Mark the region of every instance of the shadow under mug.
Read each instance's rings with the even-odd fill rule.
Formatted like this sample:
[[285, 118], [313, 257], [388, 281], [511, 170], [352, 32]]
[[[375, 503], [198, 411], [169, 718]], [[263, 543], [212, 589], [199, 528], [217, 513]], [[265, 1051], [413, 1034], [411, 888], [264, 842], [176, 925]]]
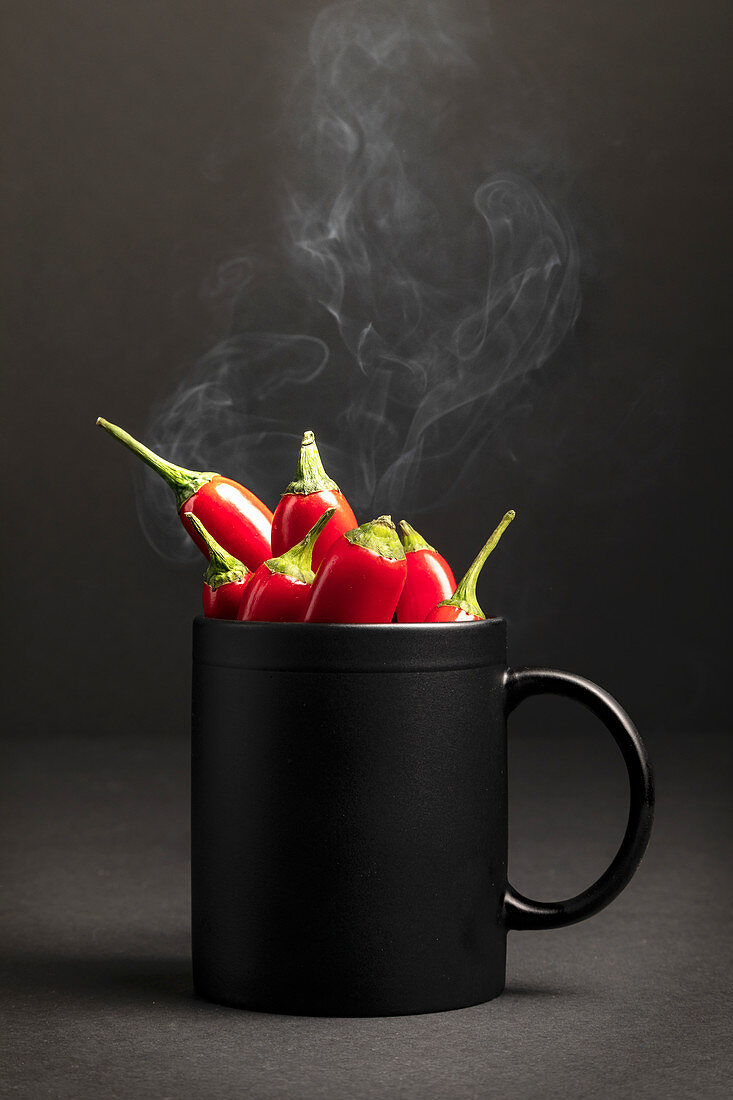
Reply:
[[[192, 926], [195, 991], [216, 1002], [262, 1011], [311, 1015], [356, 1016], [424, 1013], [470, 1006], [496, 997], [504, 987], [507, 930], [557, 928], [595, 914], [621, 891], [632, 876], [648, 843], [653, 813], [653, 784], [646, 751], [628, 716], [605, 691], [577, 675], [540, 668], [507, 668], [505, 620], [461, 624], [349, 625], [244, 623], [198, 618], [194, 625], [192, 778]], [[507, 716], [523, 698], [540, 693], [562, 694], [583, 703], [605, 724], [624, 756], [630, 784], [630, 809], [625, 835], [612, 864], [591, 887], [571, 900], [541, 903], [522, 896], [507, 883]]]

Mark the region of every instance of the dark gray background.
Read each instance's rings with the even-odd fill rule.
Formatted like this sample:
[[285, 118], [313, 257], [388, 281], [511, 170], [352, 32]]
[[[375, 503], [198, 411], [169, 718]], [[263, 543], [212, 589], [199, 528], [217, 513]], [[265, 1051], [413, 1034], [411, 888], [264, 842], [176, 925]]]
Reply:
[[[11, 0], [4, 8], [7, 129], [4, 157], [5, 468], [4, 737], [10, 766], [8, 947], [18, 951], [11, 1014], [27, 994], [38, 1012], [13, 1063], [20, 1094], [78, 1096], [84, 1081], [109, 1095], [125, 1095], [124, 1067], [147, 1055], [135, 1029], [153, 1024], [125, 1007], [147, 997], [164, 1046], [184, 1026], [155, 988], [185, 989], [185, 769], [191, 616], [197, 611], [199, 567], [174, 569], [151, 551], [136, 524], [131, 461], [93, 426], [100, 413], [142, 435], [153, 406], [226, 325], [201, 288], [230, 254], [278, 233], [273, 181], [280, 154], [276, 125], [318, 3], [21, 3]], [[726, 759], [729, 581], [729, 85], [727, 4], [544, 4], [492, 4], [493, 33], [519, 68], [524, 95], [519, 116], [545, 120], [549, 190], [566, 207], [582, 246], [584, 305], [575, 336], [544, 370], [479, 492], [425, 517], [422, 525], [462, 572], [496, 516], [512, 504], [520, 515], [482, 588], [484, 606], [510, 619], [512, 659], [571, 668], [597, 680], [621, 699], [647, 738], [662, 778], [659, 833], [630, 897], [582, 929], [516, 941], [515, 966], [536, 1001], [516, 1026], [541, 1031], [548, 1045], [524, 1061], [524, 1095], [561, 1095], [563, 1070], [586, 1056], [560, 1041], [588, 1020], [588, 1081], [602, 1064], [608, 1085], [631, 1086], [628, 1045], [651, 1049], [667, 1074], [642, 1094], [669, 1094], [678, 1067], [705, 1073], [712, 1095], [717, 1053], [686, 1020], [715, 1012], [725, 945], [701, 900], [729, 896], [723, 858], [728, 801], [714, 785]], [[516, 719], [513, 828], [517, 887], [540, 894], [580, 888], [613, 850], [623, 814], [623, 781], [614, 754], [571, 708], [550, 702], [528, 704]], [[81, 1052], [61, 1085], [51, 1069], [33, 1086], [42, 1031], [61, 1047], [78, 1044], [87, 1014], [108, 1021], [110, 1045], [125, 1027], [124, 1058], [96, 1079]], [[515, 1033], [509, 1028], [486, 1063], [486, 1017], [450, 1034], [453, 1096], [484, 1095], [493, 1079], [513, 1080], [501, 1054]], [[259, 1095], [338, 1095], [339, 1075], [299, 1092], [282, 1065], [314, 1058], [306, 1029], [253, 1038]], [[385, 1024], [352, 1036], [387, 1066], [356, 1093], [420, 1095], [421, 1074], [442, 1042], [438, 1025], [416, 1046], [412, 1071], [399, 1075]], [[614, 997], [613, 1020], [625, 1019], [639, 983], [640, 1030], [614, 1031], [609, 1056], [601, 1054], [608, 1022], [595, 998]], [[189, 1067], [199, 1095], [214, 1095], [203, 1046]], [[130, 1001], [100, 957], [115, 955]], [[136, 1077], [129, 1094], [166, 1095], [163, 1083], [146, 1090]], [[575, 780], [595, 795], [573, 802]], [[133, 901], [119, 905], [119, 883], [132, 889]], [[170, 813], [142, 810], [150, 797]], [[245, 1041], [235, 1020], [230, 1042]]]
[[[13, 708], [12, 718], [34, 726], [54, 715], [100, 735], [111, 729], [184, 727], [189, 619], [197, 605], [196, 569], [185, 575], [158, 560], [140, 536], [132, 499], [132, 464], [93, 424], [99, 414], [143, 434], [152, 403], [166, 396], [186, 367], [222, 333], [200, 286], [243, 243], [277, 233], [272, 194], [279, 136], [273, 132], [317, 4], [192, 3], [131, 5], [80, 2], [63, 9], [51, 4], [9, 4], [6, 73], [11, 85], [11, 141], [5, 175], [10, 237], [6, 258], [7, 467], [4, 501], [14, 537], [9, 559], [34, 583], [11, 583], [6, 616], [14, 621], [6, 668], [14, 684], [43, 649], [44, 679]], [[511, 622], [514, 659], [547, 661], [588, 673], [621, 695], [642, 728], [723, 726], [726, 623], [721, 607], [727, 557], [727, 285], [727, 151], [724, 4], [636, 4], [622, 12], [612, 3], [525, 4], [493, 4], [494, 31], [526, 74], [527, 117], [536, 109], [555, 131], [548, 139], [569, 180], [567, 202], [584, 250], [584, 301], [576, 345], [556, 356], [509, 442], [516, 458], [498, 454], [479, 497], [425, 519], [423, 526], [462, 571], [503, 509], [514, 505], [521, 519], [492, 563], [490, 600]]]
[[[35, 728], [53, 718], [92, 732], [186, 727], [189, 620], [198, 602], [197, 569], [180, 572], [155, 556], [139, 532], [133, 503], [132, 462], [93, 425], [101, 414], [143, 435], [153, 404], [166, 396], [192, 361], [222, 335], [223, 323], [200, 290], [222, 261], [280, 232], [272, 178], [280, 167], [278, 122], [318, 4], [119, 4], [11, 4], [5, 10], [10, 135], [4, 173], [8, 226], [4, 265], [6, 420], [5, 511], [14, 536], [4, 542], [14, 580], [7, 587], [5, 669], [12, 685], [27, 681], [29, 663], [43, 659], [44, 674], [31, 691], [8, 698], [9, 718]], [[720, 728], [726, 721], [725, 681], [728, 451], [728, 93], [723, 4], [548, 5], [493, 4], [494, 34], [521, 74], [521, 118], [542, 120], [548, 148], [542, 154], [564, 179], [562, 201], [575, 225], [583, 252], [584, 305], [576, 336], [522, 398], [525, 408], [477, 494], [420, 522], [461, 572], [505, 507], [514, 506], [521, 516], [483, 581], [487, 608], [510, 618], [514, 660], [548, 662], [586, 672], [620, 695], [642, 728]]]

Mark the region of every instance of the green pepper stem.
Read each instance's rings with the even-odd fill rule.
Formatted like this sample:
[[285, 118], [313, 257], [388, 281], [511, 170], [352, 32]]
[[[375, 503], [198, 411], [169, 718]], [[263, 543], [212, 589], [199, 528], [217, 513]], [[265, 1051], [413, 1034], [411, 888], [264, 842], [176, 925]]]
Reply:
[[461, 607], [469, 613], [484, 619], [484, 615], [477, 600], [476, 587], [479, 575], [487, 559], [497, 545], [507, 527], [513, 520], [516, 514], [514, 510], [510, 510], [504, 516], [473, 562], [450, 598], [441, 603]]
[[315, 440], [314, 432], [307, 430], [303, 436], [295, 478], [287, 487], [283, 495], [293, 494], [306, 495], [321, 491], [339, 491], [338, 485], [326, 474]]
[[223, 584], [244, 579], [250, 571], [241, 561], [227, 552], [210, 534], [198, 518], [190, 512], [185, 513], [187, 523], [191, 523], [206, 545], [209, 552], [209, 565], [204, 575], [204, 581], [214, 590]]
[[427, 550], [435, 552], [435, 548], [428, 543], [407, 521], [401, 520], [399, 524], [400, 532], [399, 536], [405, 553], [414, 552], [420, 550]]
[[135, 439], [121, 428], [99, 417], [95, 423], [113, 436], [162, 477], [175, 493], [178, 509], [204, 485], [217, 475], [211, 472], [196, 472], [176, 465], [164, 459]]
[[397, 531], [391, 516], [383, 515], [372, 521], [368, 521], [351, 531], [345, 533], [345, 537], [351, 545], [361, 546], [387, 559], [400, 560], [405, 559], [405, 552], [398, 536]]
[[324, 512], [319, 518], [302, 541], [298, 543], [278, 557], [268, 560], [267, 565], [271, 572], [279, 572], [302, 579], [309, 583], [313, 581], [312, 562], [312, 555], [317, 539], [337, 509], [333, 507]]

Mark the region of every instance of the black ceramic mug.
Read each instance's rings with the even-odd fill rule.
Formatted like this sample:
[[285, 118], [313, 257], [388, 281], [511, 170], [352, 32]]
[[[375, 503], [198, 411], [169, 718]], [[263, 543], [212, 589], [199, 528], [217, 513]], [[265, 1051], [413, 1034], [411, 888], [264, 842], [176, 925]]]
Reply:
[[[604, 690], [575, 675], [539, 668], [507, 669], [505, 621], [498, 618], [469, 624], [359, 625], [243, 623], [199, 618], [194, 627], [192, 795], [192, 911], [194, 982], [198, 994], [217, 1002], [270, 1012], [339, 1016], [423, 1013], [469, 1006], [494, 998], [504, 987], [507, 930], [555, 928], [595, 914], [622, 890], [638, 866], [649, 837], [653, 810], [652, 777], [644, 748], [627, 715]], [[630, 810], [625, 836], [611, 866], [588, 890], [567, 902], [537, 903], [518, 894], [507, 882], [507, 715], [527, 696], [541, 693], [566, 695], [584, 704], [607, 726], [623, 754], [630, 780]]]

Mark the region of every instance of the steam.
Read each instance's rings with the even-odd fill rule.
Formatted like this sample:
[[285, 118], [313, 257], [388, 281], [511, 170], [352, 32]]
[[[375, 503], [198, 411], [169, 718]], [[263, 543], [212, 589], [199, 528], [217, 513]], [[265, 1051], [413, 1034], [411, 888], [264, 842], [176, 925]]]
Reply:
[[[233, 261], [219, 276], [226, 286], [241, 271], [234, 332], [203, 358], [156, 414], [152, 426], [153, 446], [187, 467], [218, 470], [241, 479], [273, 506], [291, 475], [302, 429], [314, 427], [327, 466], [362, 517], [389, 511], [412, 515], [435, 504], [488, 453], [495, 431], [533, 372], [541, 369], [571, 327], [579, 310], [578, 254], [571, 229], [527, 176], [515, 170], [484, 171], [506, 153], [489, 118], [473, 119], [467, 141], [465, 119], [456, 112], [482, 76], [468, 49], [475, 28], [459, 26], [455, 11], [430, 0], [348, 0], [321, 11], [309, 37], [309, 67], [293, 99], [304, 106], [293, 122], [296, 167], [287, 185], [281, 267], [289, 283], [270, 290], [271, 302], [283, 302], [283, 318], [294, 312], [303, 319], [303, 334], [252, 332], [248, 307], [257, 273], [245, 260]], [[140, 513], [148, 537], [163, 553], [180, 558], [184, 541], [172, 543], [166, 489], [141, 476]]]

